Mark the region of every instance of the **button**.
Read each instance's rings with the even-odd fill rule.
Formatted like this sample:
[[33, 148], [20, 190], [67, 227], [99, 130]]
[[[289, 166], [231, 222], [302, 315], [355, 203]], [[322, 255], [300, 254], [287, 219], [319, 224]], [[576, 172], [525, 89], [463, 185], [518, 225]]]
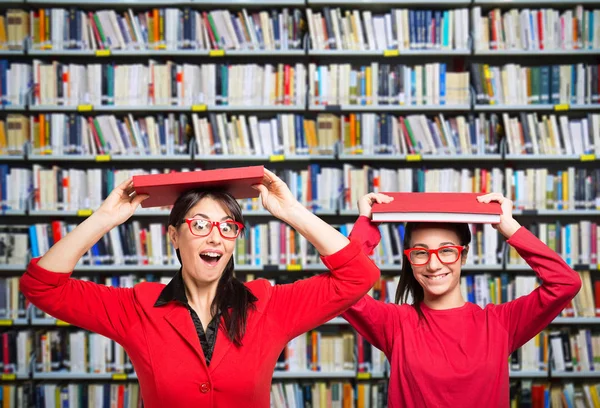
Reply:
[[206, 393], [210, 391], [210, 383], [205, 382], [200, 385], [200, 390], [202, 393]]

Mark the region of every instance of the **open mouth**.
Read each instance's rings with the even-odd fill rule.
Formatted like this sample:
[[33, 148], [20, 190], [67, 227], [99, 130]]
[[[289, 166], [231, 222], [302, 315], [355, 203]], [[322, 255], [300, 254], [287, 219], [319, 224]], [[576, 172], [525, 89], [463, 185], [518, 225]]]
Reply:
[[222, 254], [218, 252], [212, 251], [205, 251], [200, 254], [201, 259], [206, 263], [212, 266], [216, 265], [218, 263], [222, 256]]
[[429, 280], [436, 281], [442, 280], [451, 274], [450, 273], [449, 271], [448, 273], [437, 275], [425, 275]]

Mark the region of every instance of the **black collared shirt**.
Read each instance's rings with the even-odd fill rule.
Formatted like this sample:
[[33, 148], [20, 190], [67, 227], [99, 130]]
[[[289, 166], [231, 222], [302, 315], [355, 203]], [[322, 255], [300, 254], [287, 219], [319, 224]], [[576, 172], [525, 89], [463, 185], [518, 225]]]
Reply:
[[179, 271], [162, 291], [154, 306], [159, 307], [164, 305], [171, 301], [176, 301], [186, 306], [192, 318], [205, 358], [208, 367], [212, 357], [218, 331], [218, 327], [220, 318], [219, 314], [215, 315], [207, 327], [206, 333], [197, 314], [190, 306], [187, 299], [181, 268]]

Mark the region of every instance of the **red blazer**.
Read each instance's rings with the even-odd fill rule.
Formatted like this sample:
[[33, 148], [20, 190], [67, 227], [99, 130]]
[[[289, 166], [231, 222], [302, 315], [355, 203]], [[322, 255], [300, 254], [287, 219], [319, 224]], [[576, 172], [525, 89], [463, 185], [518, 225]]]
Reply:
[[191, 316], [184, 306], [175, 302], [159, 307], [153, 306], [165, 285], [157, 283], [141, 283], [132, 288], [116, 288], [70, 278], [70, 274], [50, 272], [37, 265], [39, 258], [33, 259], [20, 281], [20, 289], [31, 303], [58, 319], [105, 336], [121, 344], [130, 357], [138, 377], [145, 408], [185, 407], [269, 407], [271, 381], [277, 359], [289, 341], [339, 315], [368, 292], [380, 275], [378, 268], [362, 251], [359, 243], [352, 241], [346, 247], [334, 254], [321, 258], [330, 272], [288, 284], [271, 286], [267, 280], [259, 279], [246, 284], [258, 299], [256, 310], [249, 313], [247, 327], [242, 347], [234, 347], [220, 327], [210, 367], [206, 366], [198, 337]]

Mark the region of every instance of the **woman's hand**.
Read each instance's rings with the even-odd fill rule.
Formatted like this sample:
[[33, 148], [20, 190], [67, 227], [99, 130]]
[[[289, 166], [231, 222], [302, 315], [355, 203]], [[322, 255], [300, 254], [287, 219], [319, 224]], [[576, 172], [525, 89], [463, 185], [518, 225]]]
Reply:
[[511, 237], [521, 226], [513, 217], [512, 213], [513, 207], [513, 202], [499, 193], [490, 193], [476, 197], [478, 201], [483, 203], [498, 202], [501, 206], [502, 213], [500, 217], [500, 223], [496, 224], [492, 224], [492, 227], [496, 229], [507, 239]]
[[254, 185], [253, 187], [260, 192], [263, 207], [276, 217], [283, 220], [289, 216], [295, 207], [299, 204], [288, 187], [285, 182], [272, 172], [265, 168], [262, 183]]
[[96, 212], [96, 213], [101, 214], [109, 225], [113, 228], [121, 224], [131, 217], [142, 201], [149, 197], [149, 195], [137, 195], [134, 190], [133, 185], [133, 179], [131, 177], [116, 187], [111, 192]]
[[359, 215], [371, 218], [372, 212], [372, 206], [375, 202], [380, 203], [388, 203], [393, 201], [393, 197], [380, 193], [368, 193], [360, 198], [357, 203], [359, 211]]

